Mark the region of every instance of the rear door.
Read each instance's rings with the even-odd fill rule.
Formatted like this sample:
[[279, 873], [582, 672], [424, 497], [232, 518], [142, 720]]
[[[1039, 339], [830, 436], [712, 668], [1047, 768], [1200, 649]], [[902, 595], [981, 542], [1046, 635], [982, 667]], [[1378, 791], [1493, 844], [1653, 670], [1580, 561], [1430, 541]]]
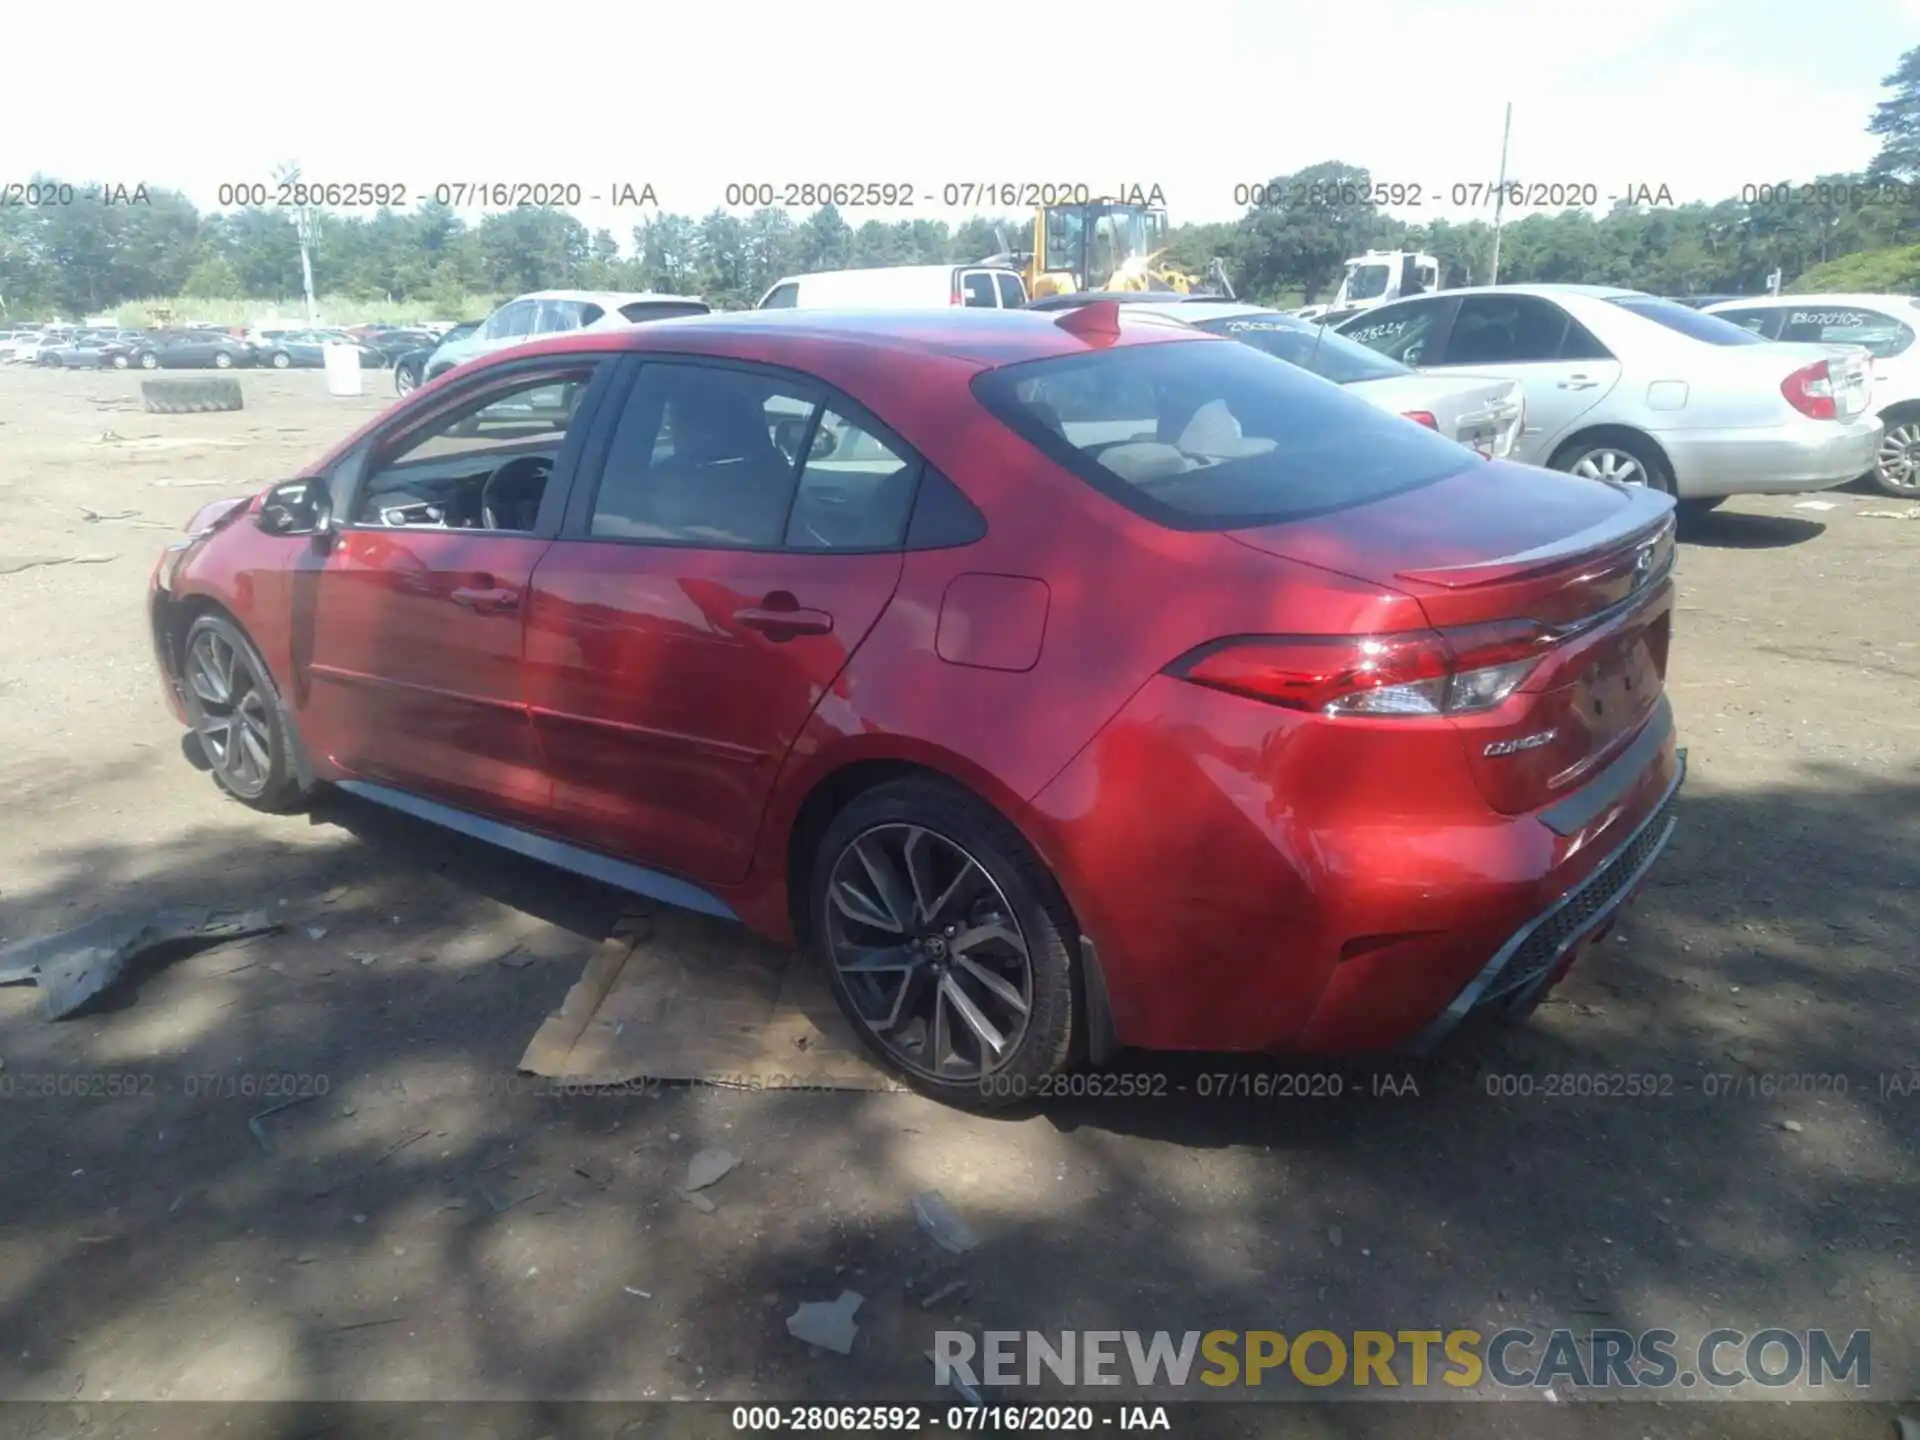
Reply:
[[1543, 465], [1576, 424], [1618, 385], [1623, 368], [1591, 333], [1560, 306], [1540, 296], [1497, 293], [1464, 295], [1440, 355], [1424, 363], [1446, 369], [1459, 368], [1521, 382], [1526, 396], [1526, 418], [1514, 459]]
[[766, 799], [782, 761], [816, 707], [831, 698], [842, 671], [895, 592], [919, 462], [905, 446], [851, 401], [792, 373], [715, 362], [628, 362], [633, 384], [596, 444], [598, 479], [575, 495], [564, 533], [534, 572], [527, 659], [530, 712], [554, 780], [555, 833], [712, 886], [736, 882], [747, 872]]
[[[545, 824], [551, 792], [522, 692], [521, 667], [528, 586], [536, 563], [558, 531], [584, 431], [573, 422], [596, 404], [599, 378], [614, 367], [600, 358], [556, 356], [476, 374], [423, 410], [412, 406], [366, 448], [354, 474], [334, 488], [343, 524], [330, 551], [299, 581], [294, 606], [303, 733], [333, 761], [357, 776], [522, 824]], [[531, 400], [564, 391], [570, 404], [538, 407]]]

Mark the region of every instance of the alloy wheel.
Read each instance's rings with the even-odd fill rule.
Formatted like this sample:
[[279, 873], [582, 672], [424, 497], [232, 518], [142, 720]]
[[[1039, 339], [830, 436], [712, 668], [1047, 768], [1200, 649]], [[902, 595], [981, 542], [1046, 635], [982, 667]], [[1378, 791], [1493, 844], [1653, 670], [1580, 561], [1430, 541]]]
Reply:
[[209, 628], [195, 635], [186, 661], [186, 680], [198, 703], [199, 717], [197, 732], [207, 759], [237, 796], [252, 799], [264, 793], [275, 771], [274, 735], [271, 717], [271, 699], [249, 658], [225, 636]]
[[1886, 430], [1876, 458], [1876, 478], [1885, 489], [1904, 495], [1920, 495], [1920, 422], [1906, 421]]
[[214, 363], [216, 367], [221, 369], [230, 368], [233, 362], [230, 356], [224, 353], [217, 353], [214, 358]]
[[825, 949], [854, 1012], [889, 1056], [906, 1069], [936, 1081], [964, 1082], [986, 1077], [1018, 1053], [1033, 1007], [1033, 966], [1026, 937], [1004, 892], [977, 860], [959, 845], [919, 825], [892, 823], [869, 828], [846, 846], [834, 864], [828, 886]]
[[1607, 481], [1618, 484], [1641, 486], [1648, 484], [1648, 478], [1644, 467], [1635, 457], [1622, 450], [1603, 447], [1585, 453], [1571, 468], [1570, 473], [1587, 478]]

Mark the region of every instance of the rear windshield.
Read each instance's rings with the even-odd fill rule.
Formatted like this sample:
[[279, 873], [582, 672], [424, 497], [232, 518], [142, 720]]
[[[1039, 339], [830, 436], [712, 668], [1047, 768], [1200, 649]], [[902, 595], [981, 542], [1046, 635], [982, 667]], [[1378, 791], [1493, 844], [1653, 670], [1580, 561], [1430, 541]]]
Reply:
[[1416, 373], [1411, 369], [1321, 325], [1278, 314], [1219, 318], [1199, 322], [1197, 328], [1235, 339], [1338, 384], [1398, 377]]
[[1612, 304], [1692, 338], [1718, 346], [1750, 345], [1767, 343], [1763, 337], [1719, 317], [1706, 314], [1682, 304], [1652, 296], [1616, 296], [1607, 298]]
[[1215, 530], [1278, 523], [1355, 506], [1432, 483], [1481, 461], [1467, 449], [1247, 345], [1197, 340], [1118, 347], [1091, 354], [1023, 363], [984, 373], [973, 380], [976, 395], [993, 413], [1041, 450], [1135, 513], [1174, 530]]
[[619, 310], [622, 317], [632, 323], [637, 323], [710, 314], [710, 307], [702, 301], [641, 301], [627, 304]]

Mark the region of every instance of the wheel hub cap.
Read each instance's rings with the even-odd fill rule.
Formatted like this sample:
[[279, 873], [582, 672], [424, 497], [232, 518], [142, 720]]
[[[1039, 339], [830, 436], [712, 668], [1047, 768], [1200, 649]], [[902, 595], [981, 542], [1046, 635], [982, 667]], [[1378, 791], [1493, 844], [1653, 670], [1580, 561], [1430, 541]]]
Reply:
[[896, 822], [867, 830], [843, 850], [830, 871], [824, 945], [844, 995], [861, 1024], [896, 1063], [918, 1074], [951, 1083], [976, 1080], [1012, 1060], [1025, 1034], [1033, 1002], [1033, 980], [1027, 941], [1006, 896], [985, 869], [960, 845], [920, 826]]
[[1883, 439], [1877, 459], [1879, 477], [1891, 487], [1905, 491], [1920, 490], [1920, 424], [1907, 422], [1890, 429]]

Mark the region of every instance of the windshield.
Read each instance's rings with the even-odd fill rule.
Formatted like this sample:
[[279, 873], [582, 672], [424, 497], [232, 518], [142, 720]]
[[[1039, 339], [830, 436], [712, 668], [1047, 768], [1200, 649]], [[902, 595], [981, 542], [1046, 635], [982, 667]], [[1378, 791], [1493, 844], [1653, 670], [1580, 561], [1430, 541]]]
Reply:
[[1389, 280], [1389, 267], [1384, 264], [1369, 264], [1350, 268], [1345, 288], [1348, 300], [1362, 300], [1378, 298], [1385, 294]]
[[1409, 368], [1319, 324], [1302, 321], [1277, 313], [1211, 319], [1197, 323], [1197, 328], [1241, 341], [1284, 361], [1339, 384], [1397, 377], [1416, 373]]
[[1471, 451], [1246, 345], [1196, 341], [1124, 346], [1087, 355], [1028, 362], [984, 373], [973, 382], [976, 395], [994, 414], [1042, 451], [1136, 514], [1175, 530], [1215, 530], [1278, 523], [1355, 506], [1437, 481], [1477, 461]]
[[1767, 343], [1763, 337], [1717, 316], [1707, 315], [1686, 306], [1653, 296], [1608, 296], [1610, 303], [1694, 339], [1718, 346], [1750, 345]]

